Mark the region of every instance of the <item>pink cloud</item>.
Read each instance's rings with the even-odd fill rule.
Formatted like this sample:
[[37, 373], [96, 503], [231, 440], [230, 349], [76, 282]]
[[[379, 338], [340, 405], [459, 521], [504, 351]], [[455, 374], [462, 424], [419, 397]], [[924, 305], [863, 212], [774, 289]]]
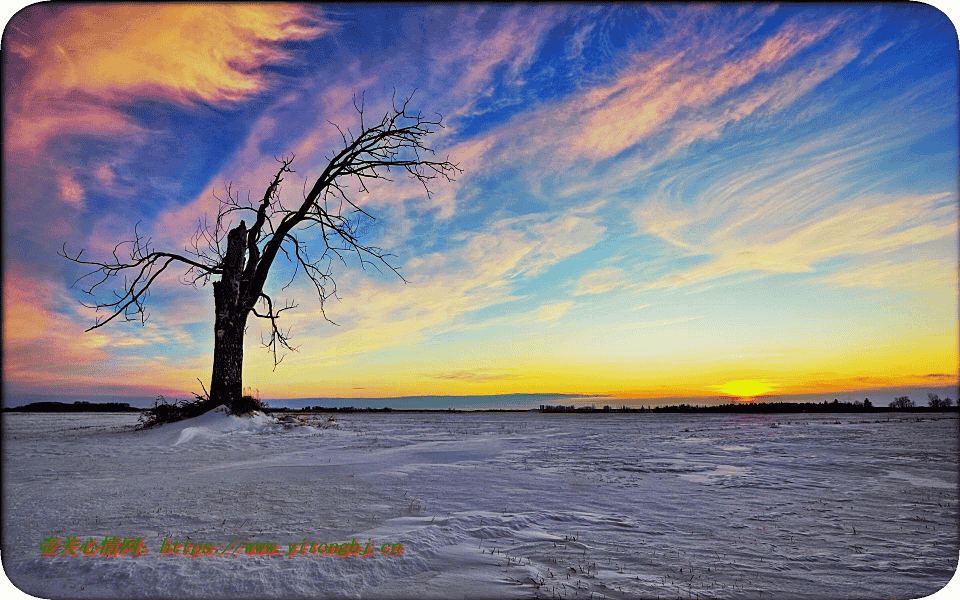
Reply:
[[85, 192], [83, 188], [70, 171], [61, 169], [57, 176], [57, 184], [60, 194], [61, 200], [74, 207], [83, 210], [85, 203]]
[[742, 57], [727, 57], [718, 65], [706, 61], [689, 49], [698, 47], [691, 39], [682, 49], [670, 50], [677, 42], [668, 39], [663, 50], [637, 56], [633, 67], [627, 70], [612, 84], [586, 92], [578, 101], [569, 102], [567, 110], [580, 134], [565, 138], [575, 152], [593, 159], [610, 157], [662, 129], [683, 109], [701, 110], [766, 73], [777, 71], [798, 54], [827, 36], [839, 24], [836, 20], [814, 26], [787, 25], [758, 48]]
[[534, 10], [516, 7], [501, 15], [497, 25], [492, 31], [483, 31], [479, 24], [488, 8], [464, 6], [452, 20], [450, 28], [455, 44], [446, 40], [433, 46], [429, 53], [428, 69], [433, 80], [453, 83], [443, 93], [455, 107], [452, 116], [469, 113], [476, 99], [487, 95], [496, 70], [502, 67], [507, 67], [507, 80], [518, 81], [524, 69], [534, 60], [546, 34], [565, 15], [555, 7], [538, 7]]

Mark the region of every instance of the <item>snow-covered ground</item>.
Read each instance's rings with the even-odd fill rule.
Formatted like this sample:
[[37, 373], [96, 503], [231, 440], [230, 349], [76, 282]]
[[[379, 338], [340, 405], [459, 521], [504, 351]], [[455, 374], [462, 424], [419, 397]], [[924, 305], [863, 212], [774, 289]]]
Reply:
[[[3, 418], [3, 567], [16, 586], [37, 597], [588, 598], [918, 598], [935, 592], [952, 578], [958, 562], [958, 421], [954, 415], [757, 415], [361, 414], [314, 418], [312, 426], [287, 426], [265, 416], [243, 420], [217, 413], [143, 432], [132, 431], [136, 414], [5, 414]], [[44, 539], [141, 538], [150, 551], [140, 556], [39, 555]], [[290, 544], [352, 542], [377, 549], [373, 556], [288, 555]], [[191, 557], [159, 554], [163, 540], [207, 544], [221, 553]], [[246, 555], [245, 543], [276, 543], [279, 555]], [[403, 554], [382, 554], [383, 544], [403, 544]], [[242, 539], [244, 544], [237, 553], [222, 551]]]

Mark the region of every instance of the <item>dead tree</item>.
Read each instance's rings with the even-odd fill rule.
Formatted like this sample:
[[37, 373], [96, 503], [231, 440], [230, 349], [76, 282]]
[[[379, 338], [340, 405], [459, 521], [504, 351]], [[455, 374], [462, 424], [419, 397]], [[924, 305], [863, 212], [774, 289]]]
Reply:
[[[389, 180], [390, 172], [402, 172], [420, 182], [429, 197], [431, 180], [442, 178], [449, 181], [461, 170], [448, 160], [433, 160], [434, 152], [425, 145], [425, 138], [441, 126], [440, 116], [433, 120], [408, 110], [409, 98], [400, 106], [396, 104], [374, 125], [365, 124], [363, 104], [355, 104], [360, 120], [359, 133], [339, 129], [344, 148], [333, 156], [308, 192], [305, 181], [303, 200], [286, 207], [280, 197], [281, 186], [295, 156], [278, 159], [280, 166], [260, 201], [242, 200], [229, 186], [213, 222], [202, 221], [189, 247], [181, 254], [152, 250], [150, 241], [135, 226], [134, 239], [117, 244], [111, 261], [86, 260], [82, 251], [70, 256], [64, 244], [61, 256], [92, 269], [77, 280], [84, 283], [83, 291], [92, 296], [104, 283], [122, 279], [122, 292], [114, 291], [113, 299], [83, 305], [110, 313], [97, 319], [89, 331], [116, 320], [146, 322], [145, 302], [155, 281], [168, 267], [186, 267], [180, 282], [192, 285], [219, 277], [213, 284], [215, 304], [213, 366], [209, 396], [211, 406], [223, 404], [233, 411], [242, 396], [243, 341], [249, 314], [269, 322], [271, 334], [262, 343], [273, 355], [275, 367], [282, 359], [282, 350], [293, 350], [288, 333], [279, 324], [282, 313], [297, 306], [289, 302], [280, 307], [264, 288], [270, 271], [279, 255], [294, 265], [293, 279], [301, 272], [314, 284], [322, 312], [324, 302], [337, 293], [332, 273], [333, 264], [354, 256], [362, 267], [382, 267], [401, 276], [382, 249], [364, 244], [359, 238], [360, 225], [375, 218], [351, 200], [349, 184], [357, 184], [353, 191], [368, 192], [367, 183], [375, 178]], [[308, 247], [301, 235], [308, 229], [319, 230], [321, 240]], [[237, 216], [248, 216], [252, 224], [248, 227], [245, 219], [234, 225]]]

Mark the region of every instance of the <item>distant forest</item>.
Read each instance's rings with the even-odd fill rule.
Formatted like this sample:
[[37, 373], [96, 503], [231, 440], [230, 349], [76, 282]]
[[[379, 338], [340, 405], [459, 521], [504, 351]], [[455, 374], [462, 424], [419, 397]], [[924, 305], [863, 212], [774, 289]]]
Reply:
[[840, 402], [839, 400], [801, 403], [795, 402], [744, 402], [710, 406], [691, 405], [685, 404], [655, 407], [612, 407], [608, 405], [601, 408], [590, 406], [541, 405], [539, 411], [546, 413], [732, 413], [745, 414], [768, 413], [867, 413], [898, 411], [927, 412], [960, 411], [960, 407], [954, 405], [953, 399], [947, 398], [941, 399], [937, 394], [929, 394], [927, 406], [918, 406], [906, 396], [896, 398], [886, 406], [876, 406], [867, 398], [852, 403]]
[[[799, 403], [795, 402], [731, 402], [727, 404], [710, 406], [685, 404], [654, 407], [605, 406], [601, 408], [593, 406], [559, 405], [540, 405], [539, 409], [488, 409], [484, 410], [446, 409], [413, 409], [365, 408], [326, 406], [307, 406], [299, 409], [276, 407], [267, 407], [266, 413], [350, 413], [388, 412], [411, 413], [522, 412], [594, 414], [599, 413], [734, 413], [738, 414], [779, 413], [884, 413], [894, 411], [923, 412], [959, 412], [960, 408], [949, 398], [941, 398], [935, 394], [928, 394], [928, 405], [918, 405], [905, 396], [897, 398], [886, 406], [876, 406], [868, 399], [851, 403], [841, 402], [837, 399], [831, 401]], [[12, 408], [4, 408], [3, 412], [140, 412], [148, 410], [117, 402], [97, 403], [82, 401], [70, 403], [43, 401]]]
[[78, 401], [71, 403], [67, 403], [51, 401], [44, 401], [28, 404], [20, 407], [8, 408], [3, 409], [4, 412], [140, 412], [146, 409], [133, 407], [128, 403], [109, 402], [105, 403], [94, 403], [86, 401]]

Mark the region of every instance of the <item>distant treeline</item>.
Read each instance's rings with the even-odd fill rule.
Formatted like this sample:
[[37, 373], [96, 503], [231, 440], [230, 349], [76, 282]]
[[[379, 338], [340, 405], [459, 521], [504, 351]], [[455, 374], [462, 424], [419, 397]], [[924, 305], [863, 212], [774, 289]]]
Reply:
[[78, 401], [71, 403], [67, 403], [51, 401], [45, 401], [27, 404], [23, 406], [3, 409], [4, 412], [140, 412], [146, 409], [133, 407], [128, 403], [109, 402], [103, 403], [93, 403], [86, 401]]
[[[905, 397], [898, 398], [888, 406], [875, 406], [867, 399], [850, 403], [840, 402], [836, 399], [831, 402], [746, 402], [707, 406], [684, 404], [667, 406], [613, 407], [608, 405], [603, 407], [566, 405], [540, 405], [539, 413], [575, 413], [579, 414], [610, 413], [739, 413], [744, 414], [769, 413], [876, 413], [896, 411], [917, 412], [960, 412], [960, 406], [954, 406], [952, 400], [948, 398], [941, 400], [932, 393], [927, 406], [918, 406]], [[524, 409], [490, 409], [476, 410], [454, 409], [403, 409], [363, 407], [307, 406], [301, 408], [265, 407], [265, 413], [303, 413], [307, 412], [338, 413], [454, 413], [477, 412], [532, 412]], [[81, 401], [70, 403], [44, 401], [11, 408], [3, 408], [3, 412], [142, 412], [148, 410], [117, 402], [96, 403]]]
[[770, 413], [871, 413], [897, 411], [920, 412], [943, 412], [948, 411], [957, 412], [960, 408], [946, 402], [936, 403], [929, 406], [916, 406], [912, 404], [880, 407], [873, 405], [867, 398], [863, 402], [843, 403], [836, 399], [831, 402], [824, 401], [819, 403], [813, 402], [802, 403], [788, 402], [748, 402], [708, 406], [682, 404], [678, 405], [651, 407], [612, 407], [608, 405], [601, 408], [590, 406], [540, 405], [540, 412], [547, 413], [738, 413], [745, 414]]
[[399, 412], [464, 412], [460, 410], [450, 409], [394, 409], [387, 407], [378, 408], [368, 407], [364, 407], [360, 408], [351, 406], [344, 407], [328, 406], [306, 406], [299, 408], [275, 407], [269, 407], [265, 412], [272, 413], [279, 412], [284, 413], [288, 412], [301, 413], [305, 412], [309, 413], [322, 412], [345, 413], [354, 413], [358, 412], [365, 413], [376, 412], [378, 413], [382, 412], [387, 413], [396, 411]]

